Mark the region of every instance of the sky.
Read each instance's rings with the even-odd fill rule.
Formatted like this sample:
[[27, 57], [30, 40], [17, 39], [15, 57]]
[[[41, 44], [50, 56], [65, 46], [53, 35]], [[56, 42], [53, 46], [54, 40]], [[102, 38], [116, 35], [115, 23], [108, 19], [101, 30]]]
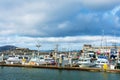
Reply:
[[14, 45], [18, 47], [21, 47], [33, 49], [37, 49], [36, 45], [40, 44], [41, 45], [40, 50], [50, 50], [54, 49], [56, 44], [60, 45], [59, 46], [59, 50], [78, 50], [82, 49], [83, 45], [86, 44], [90, 44], [96, 46], [100, 46], [101, 44], [105, 44], [112, 45], [112, 41], [113, 43], [114, 41], [118, 44], [120, 44], [120, 0], [0, 0], [0, 46], [9, 45]]

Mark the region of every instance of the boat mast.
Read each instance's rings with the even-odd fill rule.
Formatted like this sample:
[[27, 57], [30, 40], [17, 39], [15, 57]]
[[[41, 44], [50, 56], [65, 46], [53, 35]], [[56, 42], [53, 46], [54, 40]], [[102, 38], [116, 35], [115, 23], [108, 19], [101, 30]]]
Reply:
[[54, 58], [55, 56], [55, 62], [57, 62], [57, 60], [58, 48], [59, 45], [58, 44], [54, 45], [56, 46], [55, 49]]
[[40, 46], [40, 41], [37, 41], [36, 47], [38, 48], [38, 55], [39, 57], [39, 52], [41, 45]]
[[103, 47], [104, 35], [104, 30], [102, 30], [102, 34], [101, 43], [101, 51], [103, 54]]

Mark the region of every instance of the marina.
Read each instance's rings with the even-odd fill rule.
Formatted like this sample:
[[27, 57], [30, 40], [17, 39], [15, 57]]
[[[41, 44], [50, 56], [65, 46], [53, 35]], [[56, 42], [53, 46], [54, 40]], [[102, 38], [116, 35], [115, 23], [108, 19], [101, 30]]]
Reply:
[[120, 78], [120, 47], [117, 48], [113, 47], [105, 47], [104, 49], [100, 47], [97, 47], [85, 44], [84, 46], [83, 44], [83, 49], [79, 51], [59, 51], [57, 47], [57, 45], [54, 51], [53, 49], [51, 52], [41, 52], [38, 50], [30, 50], [25, 48], [21, 48], [7, 51], [8, 52], [1, 53], [0, 58], [0, 75], [1, 73], [0, 79], [7, 80], [115, 80]]
[[120, 78], [120, 20], [120, 0], [0, 0], [0, 40], [0, 80], [119, 80]]
[[[55, 49], [53, 52], [45, 54], [40, 54], [42, 53], [38, 51], [37, 53], [33, 53], [32, 55], [26, 55], [25, 53], [21, 55], [19, 54], [14, 53], [14, 54], [7, 55], [7, 57], [6, 59], [5, 57], [6, 55], [2, 54], [0, 57], [1, 58], [0, 65], [0, 66], [5, 67], [20, 67], [37, 68], [54, 69], [63, 70], [76, 70], [81, 71], [104, 72], [116, 73], [120, 73], [120, 65], [119, 67], [120, 63], [119, 55], [118, 53], [120, 52], [116, 51], [114, 54], [111, 52], [115, 52], [113, 50], [109, 52], [109, 54], [104, 53], [102, 52], [98, 54], [98, 52], [92, 51], [88, 49], [90, 48], [91, 50], [91, 46], [89, 45], [84, 45], [83, 48], [83, 50], [79, 52], [59, 52]], [[86, 49], [87, 47], [87, 51]]]

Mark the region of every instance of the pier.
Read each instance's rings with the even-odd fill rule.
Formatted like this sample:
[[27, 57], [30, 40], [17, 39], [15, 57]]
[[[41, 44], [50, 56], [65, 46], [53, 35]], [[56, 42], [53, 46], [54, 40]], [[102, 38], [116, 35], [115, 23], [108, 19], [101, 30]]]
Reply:
[[97, 72], [103, 72], [116, 73], [120, 73], [120, 69], [110, 69], [104, 70], [100, 68], [87, 68], [73, 67], [61, 67], [54, 65], [29, 65], [15, 64], [0, 64], [1, 67], [19, 67], [32, 68], [38, 68], [51, 69], [64, 70], [71, 70], [84, 71]]

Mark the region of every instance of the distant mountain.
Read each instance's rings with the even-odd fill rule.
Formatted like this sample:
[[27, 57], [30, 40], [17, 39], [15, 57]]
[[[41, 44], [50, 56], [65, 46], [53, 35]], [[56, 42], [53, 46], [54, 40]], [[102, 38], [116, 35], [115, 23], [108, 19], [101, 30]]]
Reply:
[[17, 48], [16, 46], [8, 45], [4, 46], [1, 46], [0, 48], [0, 52], [8, 50], [13, 50]]

